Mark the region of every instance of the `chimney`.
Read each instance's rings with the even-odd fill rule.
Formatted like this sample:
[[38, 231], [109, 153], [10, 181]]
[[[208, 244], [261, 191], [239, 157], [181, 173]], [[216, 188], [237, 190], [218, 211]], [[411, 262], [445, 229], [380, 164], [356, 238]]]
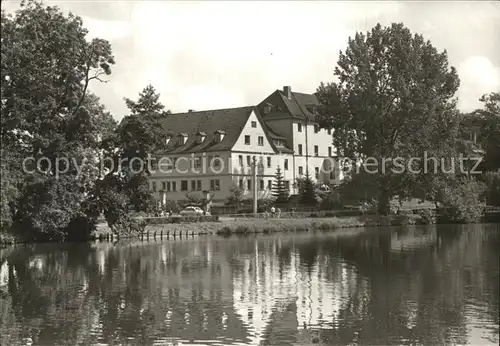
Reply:
[[284, 86], [283, 88], [283, 92], [285, 96], [289, 99], [293, 98], [292, 97], [291, 91], [291, 87], [289, 86]]
[[193, 109], [189, 109], [188, 112], [189, 113], [191, 113], [195, 111]]

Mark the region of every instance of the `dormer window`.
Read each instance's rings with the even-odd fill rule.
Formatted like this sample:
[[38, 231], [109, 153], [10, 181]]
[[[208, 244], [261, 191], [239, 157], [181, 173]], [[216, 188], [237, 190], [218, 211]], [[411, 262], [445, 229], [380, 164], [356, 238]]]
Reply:
[[226, 131], [221, 130], [217, 130], [215, 133], [215, 138], [216, 142], [221, 142], [224, 138], [226, 133], [224, 132]]
[[272, 104], [268, 103], [266, 103], [264, 107], [264, 114], [269, 114], [272, 110]]
[[172, 137], [171, 135], [167, 135], [165, 139], [165, 144], [169, 144], [170, 141]]
[[188, 134], [186, 133], [181, 133], [180, 135], [179, 133], [178, 140], [178, 145], [182, 145], [186, 144], [188, 138]]
[[278, 147], [283, 147], [284, 145], [283, 141], [278, 139], [279, 140], [274, 140], [274, 144]]
[[308, 111], [312, 114], [316, 115], [317, 113], [317, 106], [315, 105], [306, 105], [306, 107], [307, 111]]
[[199, 144], [203, 143], [206, 137], [206, 133], [204, 132], [198, 132], [197, 135], [197, 143]]

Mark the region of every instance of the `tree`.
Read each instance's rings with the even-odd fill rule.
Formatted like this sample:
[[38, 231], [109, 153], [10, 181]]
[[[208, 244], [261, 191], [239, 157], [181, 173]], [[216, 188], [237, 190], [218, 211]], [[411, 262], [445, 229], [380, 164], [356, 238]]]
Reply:
[[300, 199], [300, 203], [304, 205], [316, 205], [317, 203], [315, 189], [315, 185], [310, 176], [309, 172], [307, 170], [305, 177], [297, 179], [297, 186], [299, 191]]
[[135, 157], [139, 158], [145, 162], [149, 154], [153, 155], [164, 147], [164, 138], [161, 120], [171, 112], [169, 111], [164, 111], [164, 107], [159, 100], [160, 94], [157, 93], [152, 85], [147, 85], [139, 94], [137, 102], [131, 100], [126, 98], [125, 102], [131, 113], [123, 119], [117, 130], [117, 138], [119, 146], [121, 150], [121, 157], [129, 161]]
[[485, 184], [486, 188], [485, 194], [487, 204], [493, 206], [500, 206], [500, 172], [484, 172], [480, 178], [483, 183]]
[[240, 210], [240, 206], [244, 196], [244, 191], [238, 185], [234, 185], [229, 189], [230, 194], [227, 199], [227, 204], [236, 206], [236, 211]]
[[483, 166], [486, 170], [495, 171], [500, 170], [500, 93], [498, 92], [482, 96], [481, 100], [484, 104], [484, 108], [475, 112], [483, 119], [480, 137], [485, 151], [485, 155], [483, 159], [484, 163]]
[[[97, 208], [106, 208], [110, 210], [101, 209], [104, 214], [119, 215], [126, 219], [126, 215], [132, 211], [149, 213], [156, 207], [154, 198], [149, 188], [148, 177], [151, 173], [150, 169], [154, 162], [149, 162], [148, 158], [153, 157], [163, 146], [161, 118], [170, 112], [164, 112], [164, 107], [159, 101], [159, 96], [152, 85], [147, 85], [140, 94], [137, 101], [125, 99], [130, 114], [124, 118], [117, 128], [103, 140], [102, 147], [107, 158], [112, 158], [113, 164], [108, 166], [109, 170], [101, 183], [105, 185], [109, 183], [107, 187], [101, 187], [101, 192], [111, 190], [111, 196], [117, 197], [111, 200], [106, 196], [102, 196], [103, 201], [98, 202], [100, 193], [96, 192], [96, 197], [93, 201]], [[122, 222], [114, 216], [108, 219], [113, 223], [127, 224], [126, 220]], [[119, 204], [113, 207], [113, 201]], [[123, 201], [128, 201], [124, 206]]]
[[[110, 66], [114, 64], [110, 43], [101, 39], [86, 40], [87, 30], [83, 28], [81, 18], [71, 15], [66, 16], [56, 7], [45, 7], [37, 1], [23, 2], [14, 16], [1, 12], [2, 43], [1, 48], [1, 109], [2, 175], [10, 177], [3, 187], [8, 188], [9, 193], [2, 196], [2, 215], [8, 218], [2, 221], [2, 226], [12, 224], [21, 233], [30, 238], [66, 239], [71, 220], [81, 217], [82, 203], [93, 184], [96, 174], [93, 160], [98, 150], [99, 139], [106, 124], [112, 124], [111, 117], [99, 103], [98, 98], [89, 93], [88, 89], [92, 82], [106, 82], [102, 77], [111, 73]], [[45, 164], [46, 172], [27, 173], [22, 167], [22, 161], [31, 155], [36, 159], [43, 157], [51, 164]], [[79, 173], [74, 164], [66, 167], [63, 178], [56, 175], [62, 169], [55, 164], [62, 158], [74, 159], [78, 165], [88, 161]]]
[[335, 72], [338, 82], [319, 85], [316, 93], [321, 105], [318, 120], [322, 127], [335, 129], [334, 144], [338, 149], [340, 155], [348, 158], [365, 160], [369, 157], [377, 159], [379, 165], [377, 173], [373, 174], [378, 187], [379, 212], [386, 215], [390, 209], [390, 199], [395, 195], [411, 195], [414, 188], [422, 185], [422, 180], [430, 179], [433, 175], [412, 175], [407, 170], [401, 174], [394, 172], [394, 163], [390, 161], [381, 166], [383, 158], [400, 158], [422, 157], [424, 152], [439, 157], [446, 157], [453, 152], [458, 129], [456, 102], [453, 98], [459, 86], [459, 80], [455, 67], [449, 67], [446, 50], [441, 53], [420, 35], [412, 35], [409, 29], [400, 24], [383, 27], [379, 23], [369, 33], [356, 33], [355, 38], [349, 38], [347, 49], [340, 53]]
[[281, 170], [281, 169], [278, 165], [275, 175], [275, 179], [272, 186], [272, 195], [275, 200], [275, 203], [286, 203], [288, 202], [289, 192], [286, 187], [285, 184]]

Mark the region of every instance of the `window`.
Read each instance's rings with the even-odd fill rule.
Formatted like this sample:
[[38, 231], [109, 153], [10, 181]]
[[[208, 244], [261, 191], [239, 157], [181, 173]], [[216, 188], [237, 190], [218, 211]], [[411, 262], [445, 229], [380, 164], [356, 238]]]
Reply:
[[250, 135], [245, 135], [244, 141], [245, 145], [250, 145]]
[[164, 156], [165, 157], [160, 158], [159, 163], [159, 169], [162, 170], [171, 170], [173, 167], [173, 162], [172, 158]]
[[258, 144], [259, 146], [263, 146], [264, 144], [264, 138], [263, 136], [259, 136], [258, 139]]
[[184, 145], [187, 141], [188, 136], [185, 134], [181, 134], [180, 136], [179, 134], [178, 140], [178, 144], [180, 145]]
[[239, 179], [239, 188], [242, 189], [244, 188], [243, 183], [243, 179]]
[[247, 165], [250, 166], [251, 164], [251, 156], [247, 156], [246, 159], [247, 157]]
[[271, 166], [271, 157], [267, 157], [267, 167], [270, 168]]
[[193, 165], [194, 169], [199, 169], [201, 166], [201, 159], [202, 158], [197, 157], [193, 158]]
[[251, 127], [254, 128], [258, 127], [257, 126], [257, 122], [256, 121], [252, 121], [251, 123]]
[[166, 182], [162, 182], [162, 191], [166, 191]]
[[298, 170], [299, 175], [303, 175], [303, 168], [304, 167], [300, 166], [299, 165]]
[[221, 142], [222, 138], [222, 135], [219, 133], [215, 133], [215, 141], [217, 142]]
[[176, 182], [174, 182], [176, 181], [172, 182], [172, 190], [173, 192], [177, 191], [176, 186]]
[[317, 167], [315, 167], [315, 179], [319, 179], [319, 168]]
[[303, 149], [302, 144], [299, 144], [298, 147], [298, 155], [302, 155], [303, 151]]
[[181, 183], [181, 191], [187, 191], [188, 189], [188, 181], [186, 180], [182, 180]]
[[197, 144], [199, 144], [203, 143], [206, 137], [206, 133], [202, 132], [199, 132], [197, 135]]
[[211, 159], [212, 164], [211, 164], [213, 168], [217, 168], [216, 169], [220, 168], [221, 162], [220, 156], [218, 155], [214, 155]]
[[302, 132], [302, 124], [299, 123], [297, 124], [298, 132]]
[[242, 166], [243, 166], [243, 156], [241, 155], [240, 154], [238, 158], [239, 160], [239, 165]]
[[196, 190], [196, 180], [192, 180], [191, 183], [191, 190], [194, 191]]
[[268, 190], [271, 190], [272, 188], [272, 180], [268, 180], [268, 187], [267, 185]]
[[155, 171], [156, 170], [158, 169], [158, 163], [154, 157], [152, 161], [150, 161], [151, 163], [151, 170]]
[[200, 191], [202, 190], [202, 182], [203, 181], [199, 180], [197, 182], [197, 190]]
[[215, 134], [215, 138], [217, 142], [221, 142], [223, 139], [225, 135], [225, 132], [221, 130], [217, 130]]
[[265, 186], [264, 181], [264, 180], [260, 180], [260, 190], [264, 190], [264, 184]]
[[156, 192], [157, 189], [156, 182], [152, 182], [152, 191], [155, 192]]
[[216, 179], [214, 180], [210, 180], [210, 190], [213, 191], [219, 191], [220, 189], [220, 180]]
[[332, 148], [330, 147], [328, 147], [328, 156], [330, 156], [331, 158], [332, 154]]
[[251, 180], [247, 180], [247, 189], [250, 190], [251, 190]]
[[315, 145], [314, 148], [314, 152], [315, 156], [318, 156], [319, 154], [319, 149], [317, 145]]
[[284, 169], [287, 170], [288, 170], [288, 159], [285, 159], [284, 162]]
[[328, 129], [327, 131], [328, 135], [331, 135], [332, 132], [331, 129]]
[[318, 125], [314, 125], [314, 133], [318, 133], [320, 129]]
[[169, 181], [166, 183], [167, 187], [166, 189], [169, 193], [171, 190], [171, 184]]

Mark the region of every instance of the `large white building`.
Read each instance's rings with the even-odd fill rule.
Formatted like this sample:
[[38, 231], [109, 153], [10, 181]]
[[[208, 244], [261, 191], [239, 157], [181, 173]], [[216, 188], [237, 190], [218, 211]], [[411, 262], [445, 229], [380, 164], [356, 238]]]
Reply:
[[[292, 195], [298, 192], [294, 186], [296, 179], [305, 175], [308, 169], [312, 179], [329, 185], [341, 179], [335, 160], [336, 151], [332, 144], [332, 135], [331, 130], [320, 129], [315, 121], [315, 115], [319, 103], [314, 95], [292, 92], [290, 87], [286, 86], [281, 90], [276, 90], [258, 105], [246, 107], [182, 113], [167, 115], [163, 121], [166, 145], [166, 150], [158, 155], [157, 171], [150, 176], [150, 187], [157, 200], [186, 200], [188, 194], [196, 194], [200, 196], [208, 193], [214, 196], [213, 202], [224, 202], [230, 194], [230, 188], [235, 184], [244, 190], [245, 198], [252, 198], [255, 187], [259, 199], [270, 195], [277, 168], [281, 169], [285, 183]], [[253, 186], [254, 157], [258, 166], [255, 171], [257, 186]]]

